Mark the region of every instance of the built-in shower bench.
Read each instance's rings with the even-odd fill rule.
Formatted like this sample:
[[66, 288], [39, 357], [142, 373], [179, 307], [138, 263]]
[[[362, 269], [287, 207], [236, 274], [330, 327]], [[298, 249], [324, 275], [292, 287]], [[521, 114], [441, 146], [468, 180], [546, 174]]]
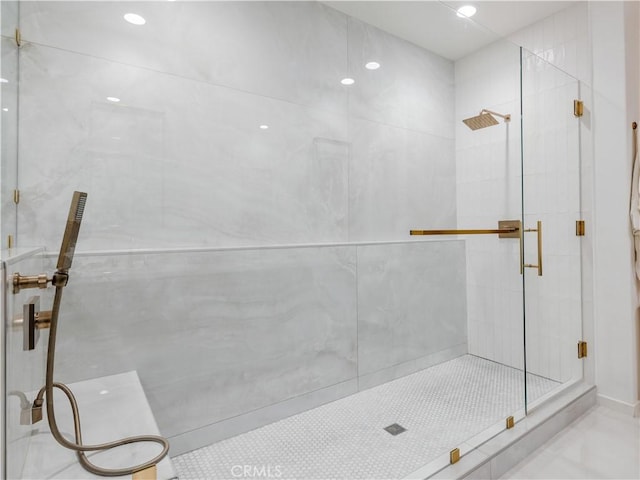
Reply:
[[[74, 383], [68, 385], [75, 395], [79, 406], [83, 444], [102, 443], [136, 435], [159, 435], [160, 433], [136, 371], [130, 372]], [[59, 445], [50, 433], [45, 414], [42, 422], [36, 424], [39, 428], [32, 434], [23, 472], [23, 478], [36, 479], [78, 479], [101, 478], [86, 471], [80, 466], [75, 452]], [[134, 443], [103, 452], [91, 452], [86, 455], [98, 466], [109, 468], [121, 468], [143, 463], [159, 453], [159, 445], [152, 443]], [[73, 424], [70, 407], [66, 398], [61, 392], [56, 391], [54, 395], [56, 419], [61, 432], [68, 440], [73, 440]], [[170, 457], [166, 457], [157, 465], [156, 476], [157, 480], [165, 480], [177, 478]], [[109, 478], [132, 478], [129, 476]]]

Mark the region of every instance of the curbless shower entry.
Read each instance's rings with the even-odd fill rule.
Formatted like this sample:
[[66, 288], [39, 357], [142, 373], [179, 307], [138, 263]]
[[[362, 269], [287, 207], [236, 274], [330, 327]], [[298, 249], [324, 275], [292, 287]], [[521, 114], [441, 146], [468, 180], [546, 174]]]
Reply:
[[[573, 101], [580, 98], [578, 82], [531, 53], [497, 37], [438, 3], [434, 12], [492, 39], [485, 46], [453, 62], [322, 4], [310, 2], [147, 2], [135, 5], [148, 20], [143, 30], [123, 22], [122, 3], [28, 2], [19, 8], [23, 48], [3, 31], [3, 48], [20, 58], [20, 89], [19, 158], [21, 195], [15, 227], [3, 225], [23, 242], [45, 246], [34, 270], [52, 271], [59, 235], [47, 221], [66, 201], [59, 189], [84, 189], [92, 196], [61, 318], [56, 372], [68, 383], [136, 370], [181, 477], [276, 476], [306, 478], [382, 478], [407, 476], [429, 464], [433, 473], [507, 428], [511, 416], [516, 425], [539, 404], [583, 376], [574, 345], [581, 339], [580, 240], [573, 231], [580, 216], [579, 119], [573, 116]], [[19, 351], [9, 339], [10, 387], [24, 393], [40, 387], [36, 349], [32, 384], [18, 384], [19, 369], [34, 358]], [[19, 479], [23, 447], [33, 426], [8, 424], [9, 471]], [[12, 396], [7, 402], [7, 420], [12, 423], [21, 407]], [[480, 115], [480, 129], [471, 130], [462, 121]], [[438, 236], [409, 236], [411, 230], [438, 231]], [[382, 66], [373, 72], [363, 66], [375, 56]], [[339, 82], [347, 74], [357, 81], [348, 88]]]

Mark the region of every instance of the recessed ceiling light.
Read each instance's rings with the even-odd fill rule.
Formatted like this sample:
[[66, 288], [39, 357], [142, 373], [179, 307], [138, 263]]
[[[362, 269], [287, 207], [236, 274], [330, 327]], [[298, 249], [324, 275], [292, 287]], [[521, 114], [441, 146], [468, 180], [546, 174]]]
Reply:
[[0, 78], [0, 83], [8, 83], [8, 80], [4, 78]]
[[259, 126], [259, 128], [265, 130], [269, 128], [269, 126], [265, 124], [263, 124]]
[[341, 84], [346, 85], [353, 85], [355, 82], [355, 80], [351, 78], [347, 77], [341, 80]]
[[105, 98], [111, 102], [117, 103], [120, 102], [120, 99], [116, 97], [112, 97], [110, 96]]
[[109, 391], [107, 390], [102, 390], [98, 393], [101, 395], [104, 395], [109, 393]]
[[460, 17], [465, 18], [469, 18], [473, 16], [476, 13], [477, 9], [473, 6], [469, 5], [465, 5], [457, 9], [457, 16]]
[[10, 110], [7, 108], [2, 108], [3, 111], [7, 112]]
[[365, 68], [366, 68], [370, 70], [375, 70], [381, 67], [379, 63], [374, 61], [371, 61], [365, 64]]
[[143, 17], [137, 14], [133, 13], [128, 13], [124, 15], [124, 19], [128, 22], [135, 25], [143, 25], [147, 22], [146, 21]]

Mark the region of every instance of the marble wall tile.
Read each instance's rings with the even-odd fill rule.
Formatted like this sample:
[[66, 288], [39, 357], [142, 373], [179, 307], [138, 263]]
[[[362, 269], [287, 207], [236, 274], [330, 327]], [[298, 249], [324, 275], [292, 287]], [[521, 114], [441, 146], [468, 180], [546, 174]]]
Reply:
[[[23, 192], [21, 215], [31, 221], [20, 222], [20, 234], [31, 242], [57, 248], [63, 224], [39, 219], [54, 219], [67, 209], [68, 193], [75, 189], [89, 192], [83, 233], [85, 249], [101, 249], [173, 246], [285, 244], [347, 240], [348, 182], [349, 145], [345, 137], [347, 124], [344, 116], [234, 90], [30, 44], [23, 50], [21, 96], [21, 188]], [[122, 99], [117, 105], [106, 100], [110, 94]], [[52, 128], [50, 120], [54, 116], [62, 120]], [[258, 128], [263, 124], [269, 125], [268, 131]], [[28, 141], [38, 135], [39, 142]]]
[[[25, 2], [21, 11], [21, 22], [24, 40], [156, 71], [327, 110], [341, 112], [346, 106], [347, 92], [340, 83], [346, 67], [346, 16], [318, 2], [123, 2]], [[127, 12], [139, 13], [148, 21], [144, 26], [133, 26], [122, 19]]]
[[[230, 35], [244, 49], [256, 34], [267, 44], [283, 42], [279, 30], [294, 29], [295, 18], [304, 14], [336, 42], [360, 52], [349, 61], [360, 66], [368, 51], [380, 52], [386, 65], [347, 90], [351, 105], [329, 108], [301, 98], [285, 96], [241, 84], [244, 78], [269, 80], [270, 72], [254, 75], [248, 65], [235, 65], [244, 74], [214, 85], [209, 79], [118, 57], [100, 49], [117, 48], [102, 38], [115, 32], [106, 27], [122, 4], [95, 4], [95, 11], [75, 2], [33, 2], [23, 12], [25, 28], [36, 36], [22, 48], [21, 83], [21, 188], [23, 195], [21, 213], [25, 218], [54, 217], [67, 202], [64, 192], [76, 189], [89, 191], [86, 248], [97, 249], [184, 246], [222, 246], [404, 239], [407, 226], [421, 222], [450, 224], [455, 212], [452, 112], [452, 63], [353, 19], [349, 43], [346, 37], [346, 18], [328, 7], [273, 2], [251, 3], [253, 8], [219, 2], [180, 6], [183, 17], [212, 15], [232, 23], [238, 32], [251, 32], [240, 39]], [[21, 236], [30, 243], [56, 249], [60, 230], [56, 224], [20, 221]], [[289, 72], [307, 71], [297, 57], [314, 57], [297, 51], [273, 58], [287, 85]], [[65, 15], [87, 23], [67, 35], [75, 38], [74, 48], [59, 31], [66, 24]], [[297, 79], [286, 91], [314, 91], [325, 87], [308, 78]], [[153, 15], [167, 16], [171, 5], [143, 3], [140, 8], [157, 8]], [[344, 36], [334, 31], [337, 16], [343, 19]], [[82, 41], [90, 25], [97, 33], [84, 45]], [[133, 50], [145, 52], [148, 42], [139, 41]], [[122, 99], [117, 105], [105, 99], [110, 96]], [[325, 49], [314, 52], [326, 61]], [[312, 48], [316, 40], [296, 49]], [[208, 26], [212, 36], [223, 34]], [[386, 219], [369, 213], [383, 211]], [[28, 141], [37, 134], [39, 142]]]
[[349, 240], [354, 241], [383, 240], [408, 240], [410, 228], [452, 228], [456, 221], [456, 193], [454, 187], [456, 171], [453, 140], [364, 120], [351, 119], [350, 123], [351, 153], [349, 203]]
[[4, 37], [13, 39], [15, 34], [15, 29], [19, 23], [19, 1], [4, 1], [0, 7], [1, 14], [0, 17], [0, 34]]
[[[348, 17], [349, 39], [349, 74], [357, 82], [349, 90], [349, 111], [353, 117], [409, 129], [449, 139], [454, 138], [454, 107], [453, 62], [353, 18]], [[376, 70], [365, 69], [366, 62], [375, 61], [382, 65]]]
[[364, 375], [466, 344], [466, 307], [465, 254], [464, 243], [460, 241], [430, 242], [408, 244], [358, 247], [358, 358], [359, 374]]
[[60, 379], [88, 379], [133, 369], [137, 370], [163, 434], [171, 436], [351, 379], [356, 376], [355, 250], [337, 247], [122, 256], [76, 257], [61, 312], [57, 369]]

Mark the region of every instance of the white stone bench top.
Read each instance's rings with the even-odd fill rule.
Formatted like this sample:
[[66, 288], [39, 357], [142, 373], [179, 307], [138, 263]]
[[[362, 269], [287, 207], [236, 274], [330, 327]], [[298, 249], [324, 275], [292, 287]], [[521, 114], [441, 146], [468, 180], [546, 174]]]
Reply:
[[[129, 372], [75, 383], [68, 385], [76, 397], [80, 414], [83, 443], [87, 445], [108, 442], [135, 435], [160, 435], [159, 431], [136, 371]], [[50, 433], [46, 416], [46, 408], [43, 408], [43, 420], [37, 424], [38, 428], [31, 440], [23, 472], [23, 479], [52, 479], [131, 478], [131, 475], [122, 477], [103, 477], [94, 475], [84, 470], [79, 463], [75, 452], [60, 446]], [[161, 448], [160, 444], [145, 442], [125, 445], [103, 452], [91, 452], [86, 455], [92, 463], [105, 468], [122, 468], [146, 462], [158, 454]], [[67, 439], [74, 441], [71, 409], [65, 395], [56, 388], [54, 394], [56, 418], [60, 430]], [[157, 480], [166, 480], [177, 478], [170, 459], [166, 456], [157, 466]]]

